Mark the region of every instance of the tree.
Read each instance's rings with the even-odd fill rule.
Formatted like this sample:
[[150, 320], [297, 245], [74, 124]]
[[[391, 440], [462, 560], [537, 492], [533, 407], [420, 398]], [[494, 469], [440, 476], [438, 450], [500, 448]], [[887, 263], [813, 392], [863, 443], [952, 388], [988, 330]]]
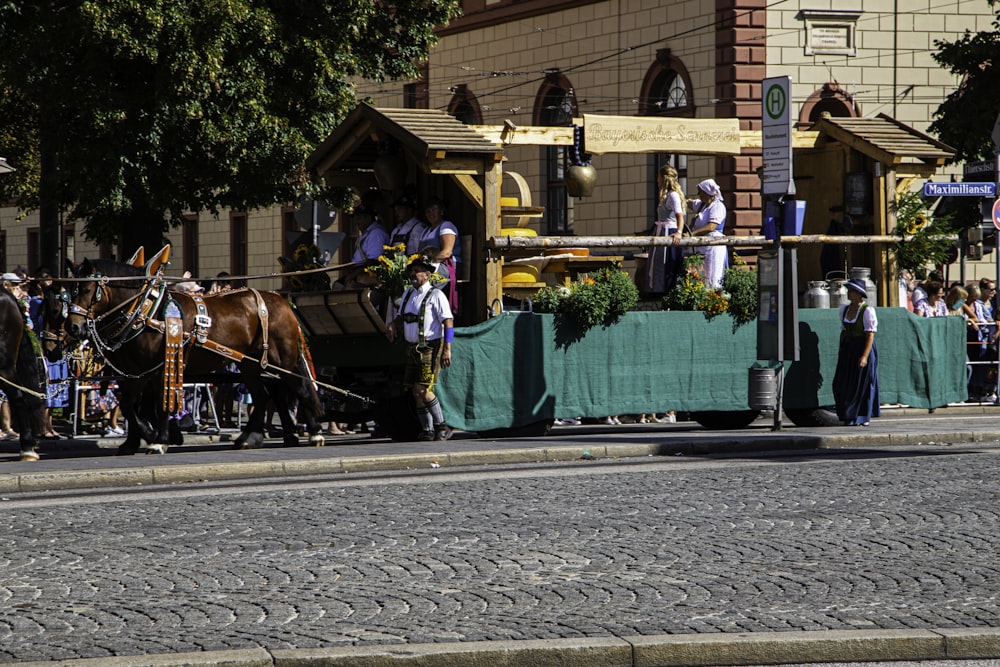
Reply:
[[[996, 95], [1000, 87], [1000, 22], [994, 17], [992, 32], [983, 31], [975, 34], [968, 31], [959, 39], [953, 42], [934, 40], [938, 51], [931, 55], [939, 65], [962, 78], [960, 86], [946, 98], [934, 113], [936, 119], [929, 126], [930, 131], [936, 133], [940, 140], [957, 149], [955, 161], [968, 161], [993, 159], [994, 149], [991, 133], [1000, 109], [1000, 98]], [[999, 0], [985, 0], [994, 9]]]
[[96, 242], [118, 242], [121, 254], [159, 242], [169, 225], [178, 225], [187, 211], [247, 210], [294, 201], [317, 188], [303, 168], [304, 158], [356, 104], [352, 79], [382, 80], [416, 76], [416, 65], [436, 39], [432, 29], [458, 15], [457, 0], [0, 0], [0, 119], [0, 150], [18, 170], [0, 181], [0, 197], [16, 199], [23, 210], [41, 210], [43, 262], [57, 258], [58, 218], [86, 221], [84, 237]]

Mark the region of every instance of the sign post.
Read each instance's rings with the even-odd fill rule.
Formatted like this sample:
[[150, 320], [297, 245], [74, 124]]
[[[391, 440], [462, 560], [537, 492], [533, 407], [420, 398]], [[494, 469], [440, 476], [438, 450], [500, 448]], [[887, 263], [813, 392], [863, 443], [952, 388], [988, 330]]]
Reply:
[[[778, 243], [773, 254], [775, 280], [766, 285], [774, 290], [768, 296], [768, 309], [773, 298], [775, 318], [764, 321], [758, 320], [758, 353], [769, 353], [768, 360], [775, 360], [776, 385], [773, 430], [781, 430], [781, 425], [784, 361], [788, 358], [793, 361], [799, 360], [797, 297], [797, 251], [794, 247], [787, 249], [781, 248], [781, 234], [786, 233], [787, 200], [793, 200], [796, 192], [793, 177], [791, 99], [791, 76], [764, 78], [761, 83], [762, 151], [763, 164], [761, 191], [766, 219], [765, 228], [773, 224], [772, 234]], [[760, 253], [759, 261], [766, 266], [771, 253]]]

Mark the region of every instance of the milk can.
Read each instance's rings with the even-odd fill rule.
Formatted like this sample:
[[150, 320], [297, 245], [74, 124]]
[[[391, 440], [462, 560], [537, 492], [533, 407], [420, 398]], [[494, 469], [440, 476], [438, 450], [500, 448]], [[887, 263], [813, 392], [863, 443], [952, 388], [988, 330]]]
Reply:
[[865, 283], [866, 287], [867, 297], [867, 302], [874, 304], [876, 300], [877, 295], [875, 282], [870, 277], [871, 273], [871, 269], [867, 267], [854, 267], [849, 269], [849, 275], [851, 279], [858, 279]]
[[828, 284], [824, 281], [808, 281], [808, 290], [805, 295], [804, 303], [806, 308], [828, 308], [830, 305], [830, 295], [828, 291]]
[[838, 308], [842, 305], [849, 303], [847, 295], [847, 290], [845, 286], [846, 278], [830, 278], [834, 274], [843, 274], [842, 270], [827, 274], [827, 279], [829, 295], [829, 306], [832, 308]]

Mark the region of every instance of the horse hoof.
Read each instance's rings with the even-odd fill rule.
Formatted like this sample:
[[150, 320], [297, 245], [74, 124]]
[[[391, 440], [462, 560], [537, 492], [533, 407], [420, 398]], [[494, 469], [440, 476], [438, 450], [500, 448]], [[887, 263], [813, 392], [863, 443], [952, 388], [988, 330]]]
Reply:
[[325, 446], [325, 437], [321, 434], [317, 434], [310, 436], [309, 442], [311, 446], [320, 447]]
[[38, 461], [40, 457], [37, 452], [31, 451], [26, 452], [22, 452], [20, 456], [19, 461], [24, 462], [33, 462]]
[[120, 445], [117, 450], [117, 455], [135, 455], [138, 451], [138, 446], [130, 446]]
[[168, 446], [163, 444], [152, 444], [147, 446], [145, 453], [148, 455], [161, 455], [166, 454]]
[[299, 446], [299, 441], [297, 436], [293, 435], [286, 435], [283, 439], [283, 447], [295, 447]]

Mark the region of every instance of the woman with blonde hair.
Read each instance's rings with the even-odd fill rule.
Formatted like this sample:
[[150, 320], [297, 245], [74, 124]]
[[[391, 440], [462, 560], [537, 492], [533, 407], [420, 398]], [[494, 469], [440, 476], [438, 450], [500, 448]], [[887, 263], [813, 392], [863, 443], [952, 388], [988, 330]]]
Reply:
[[682, 237], [684, 229], [684, 193], [680, 185], [676, 169], [669, 165], [665, 165], [659, 169], [657, 176], [658, 191], [657, 210], [657, 218], [654, 224], [654, 236], [672, 237], [673, 246], [653, 246], [648, 254], [646, 292], [653, 294], [665, 294], [671, 291], [675, 285], [679, 274], [683, 271], [683, 251], [677, 244]]

